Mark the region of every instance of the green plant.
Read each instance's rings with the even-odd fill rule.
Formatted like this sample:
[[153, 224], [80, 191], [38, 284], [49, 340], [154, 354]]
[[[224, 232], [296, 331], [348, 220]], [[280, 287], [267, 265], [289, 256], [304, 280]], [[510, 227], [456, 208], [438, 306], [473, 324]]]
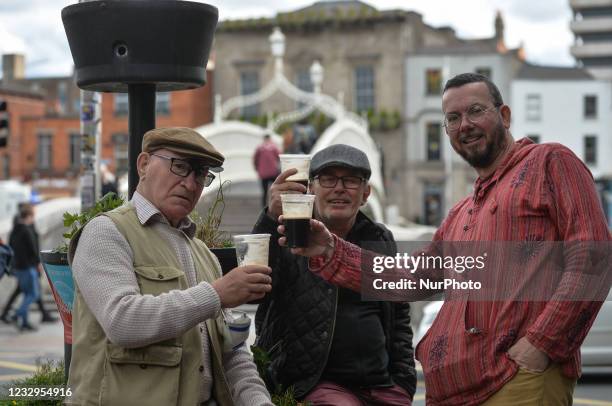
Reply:
[[[268, 388], [270, 391], [273, 404], [277, 406], [308, 406], [312, 404], [309, 402], [300, 402], [295, 399], [293, 387], [289, 387], [284, 391], [279, 387], [274, 388]], [[271, 361], [268, 353], [265, 350], [253, 344], [250, 348], [253, 355], [254, 362], [256, 365], [259, 375], [264, 379], [268, 367]]]
[[228, 180], [222, 182], [219, 176], [219, 186], [215, 198], [203, 218], [195, 209], [190, 215], [191, 220], [196, 224], [196, 238], [200, 239], [210, 248], [225, 248], [232, 247], [233, 243], [227, 232], [220, 230], [220, 227], [225, 207], [224, 194], [224, 188], [228, 186], [231, 182]]
[[[35, 386], [41, 387], [62, 386], [66, 386], [63, 361], [55, 361], [49, 360], [42, 363], [38, 366], [36, 371], [32, 376], [18, 380], [16, 380], [5, 386], [5, 388], [12, 387]], [[47, 406], [61, 406], [64, 398], [51, 400], [24, 400], [20, 399], [12, 400], [0, 400], [0, 406]]]
[[96, 202], [94, 206], [80, 213], [71, 213], [65, 212], [63, 215], [63, 222], [64, 226], [69, 228], [68, 232], [63, 233], [63, 237], [67, 240], [55, 250], [55, 252], [60, 252], [64, 253], [68, 251], [68, 245], [72, 237], [88, 223], [93, 218], [100, 213], [107, 212], [123, 205], [124, 199], [118, 196], [114, 192], [109, 192]]

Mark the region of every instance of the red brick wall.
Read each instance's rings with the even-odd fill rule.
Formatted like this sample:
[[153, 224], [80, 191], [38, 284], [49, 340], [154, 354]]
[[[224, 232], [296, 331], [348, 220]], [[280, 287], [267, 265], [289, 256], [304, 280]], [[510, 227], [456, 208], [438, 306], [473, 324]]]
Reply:
[[[171, 92], [170, 98], [170, 115], [156, 115], [156, 127], [181, 126], [194, 128], [213, 121], [213, 95], [211, 90], [213, 86], [213, 71], [207, 71], [207, 85], [193, 90]], [[115, 115], [114, 94], [106, 93], [102, 95], [102, 147], [101, 158], [110, 162], [109, 169], [115, 171], [113, 134], [128, 134], [128, 115], [120, 116]]]
[[[22, 162], [21, 171], [24, 180], [28, 181], [34, 178], [75, 178], [78, 174], [76, 169], [70, 165], [70, 134], [75, 133], [80, 133], [80, 123], [78, 117], [68, 118], [57, 118], [34, 117], [30, 118], [24, 118], [22, 122], [23, 134], [19, 160]], [[52, 165], [51, 169], [39, 169], [37, 166], [37, 159], [38, 137], [40, 133], [52, 134], [52, 144], [51, 148], [52, 154]]]
[[5, 100], [7, 104], [10, 126], [10, 133], [7, 148], [0, 148], [0, 162], [4, 162], [4, 156], [10, 155], [10, 173], [8, 177], [2, 172], [3, 168], [0, 168], [0, 176], [5, 179], [11, 177], [21, 179], [23, 175], [24, 161], [22, 150], [27, 145], [27, 140], [24, 134], [23, 123], [22, 118], [28, 116], [42, 116], [45, 112], [45, 102], [40, 98], [34, 96], [30, 97], [7, 94], [0, 92], [0, 99]]

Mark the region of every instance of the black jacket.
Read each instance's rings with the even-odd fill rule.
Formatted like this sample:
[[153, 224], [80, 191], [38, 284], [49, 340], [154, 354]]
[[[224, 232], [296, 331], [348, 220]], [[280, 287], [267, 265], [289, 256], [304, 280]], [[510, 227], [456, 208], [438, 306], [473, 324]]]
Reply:
[[[303, 397], [319, 382], [326, 366], [334, 333], [339, 289], [309, 271], [306, 258], [293, 255], [286, 249], [278, 246], [277, 224], [264, 212], [260, 216], [253, 230], [254, 233], [270, 233], [270, 264], [272, 268], [272, 290], [258, 307], [256, 318], [257, 344], [269, 353], [271, 362], [266, 380], [270, 390], [280, 385], [283, 389], [293, 385], [297, 399]], [[381, 302], [381, 317], [386, 340], [386, 347], [389, 358], [388, 371], [392, 381], [405, 389], [412, 397], [416, 388], [416, 379], [410, 322], [409, 303], [400, 303]], [[366, 241], [381, 241], [385, 255], [395, 255], [396, 246], [391, 232], [381, 225], [373, 222], [360, 212], [353, 228], [347, 236], [348, 240], [359, 245]]]
[[10, 234], [9, 240], [9, 244], [13, 250], [14, 254], [13, 263], [13, 269], [19, 271], [31, 267], [36, 267], [39, 263], [39, 254], [38, 235], [33, 225], [27, 225], [22, 223], [16, 222], [13, 229]]

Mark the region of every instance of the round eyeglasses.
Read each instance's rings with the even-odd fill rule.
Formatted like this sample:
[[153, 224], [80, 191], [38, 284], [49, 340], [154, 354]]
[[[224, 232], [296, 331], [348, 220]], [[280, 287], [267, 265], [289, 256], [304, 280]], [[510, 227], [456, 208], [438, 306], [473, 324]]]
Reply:
[[[478, 124], [482, 122], [485, 117], [487, 112], [499, 109], [500, 105], [489, 108], [476, 104], [469, 107], [465, 114], [465, 116], [470, 123], [474, 124]], [[461, 125], [462, 121], [462, 114], [450, 113], [444, 116], [444, 125], [449, 133], [454, 133], [458, 131]]]

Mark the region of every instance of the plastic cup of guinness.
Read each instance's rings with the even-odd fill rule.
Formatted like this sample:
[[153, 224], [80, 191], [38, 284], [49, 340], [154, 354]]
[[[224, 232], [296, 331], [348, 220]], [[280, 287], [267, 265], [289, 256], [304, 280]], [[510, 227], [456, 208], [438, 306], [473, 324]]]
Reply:
[[279, 155], [281, 166], [281, 171], [285, 171], [292, 168], [296, 168], [298, 171], [298, 173], [287, 178], [286, 180], [303, 184], [304, 186], [308, 187], [309, 175], [309, 171], [311, 159], [311, 155], [293, 154], [283, 154]]
[[250, 265], [259, 265], [268, 266], [269, 246], [270, 234], [246, 234], [244, 235], [235, 235], [233, 239], [236, 251], [238, 266]]
[[281, 197], [282, 207], [285, 229], [285, 235], [287, 239], [287, 246], [291, 248], [308, 247], [308, 238], [310, 227], [309, 221], [312, 218], [315, 195], [309, 194], [283, 194]]

